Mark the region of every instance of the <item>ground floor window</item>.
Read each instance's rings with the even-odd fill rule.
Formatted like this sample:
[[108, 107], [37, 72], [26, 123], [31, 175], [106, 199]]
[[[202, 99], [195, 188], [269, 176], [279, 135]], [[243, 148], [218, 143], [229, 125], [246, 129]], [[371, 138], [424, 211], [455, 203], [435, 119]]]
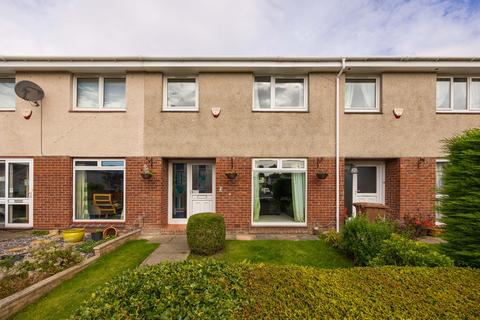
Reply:
[[85, 160], [74, 160], [74, 220], [124, 220], [124, 216], [125, 198], [124, 194], [125, 186], [125, 164], [124, 160]]
[[302, 159], [253, 159], [253, 189], [253, 222], [280, 223], [288, 222], [295, 223], [306, 223], [306, 160]]

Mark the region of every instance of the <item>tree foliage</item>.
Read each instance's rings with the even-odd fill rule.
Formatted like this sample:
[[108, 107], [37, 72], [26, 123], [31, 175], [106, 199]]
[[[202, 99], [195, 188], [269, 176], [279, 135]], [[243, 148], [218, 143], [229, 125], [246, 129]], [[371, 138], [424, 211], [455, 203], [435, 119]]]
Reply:
[[443, 186], [441, 192], [444, 196], [441, 201], [438, 209], [443, 216], [442, 220], [446, 225], [445, 239], [449, 242], [444, 247], [445, 252], [455, 260], [456, 264], [475, 267], [480, 267], [480, 128], [468, 130], [461, 135], [446, 140], [446, 150], [448, 153], [448, 164], [444, 167], [443, 176]]

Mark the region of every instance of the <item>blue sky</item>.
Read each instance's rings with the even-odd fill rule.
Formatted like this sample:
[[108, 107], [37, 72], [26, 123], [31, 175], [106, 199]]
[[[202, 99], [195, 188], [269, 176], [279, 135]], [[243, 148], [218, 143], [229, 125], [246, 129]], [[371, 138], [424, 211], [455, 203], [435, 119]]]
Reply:
[[344, 1], [296, 0], [139, 0], [62, 0], [58, 1], [42, 0], [20, 1], [0, 0], [0, 55], [115, 55], [172, 56], [370, 56], [374, 55], [431, 56], [480, 56], [480, 1], [445, 1], [439, 0], [411, 1], [393, 0], [389, 1], [357, 0]]

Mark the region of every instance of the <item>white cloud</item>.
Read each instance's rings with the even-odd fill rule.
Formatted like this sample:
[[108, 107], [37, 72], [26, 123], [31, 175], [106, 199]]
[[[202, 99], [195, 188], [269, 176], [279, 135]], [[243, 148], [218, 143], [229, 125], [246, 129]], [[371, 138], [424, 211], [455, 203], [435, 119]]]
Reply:
[[480, 51], [480, 7], [468, 2], [435, 0], [423, 1], [406, 1], [394, 0], [385, 2], [372, 0], [332, 1], [298, 0], [187, 0], [165, 1], [142, 0], [128, 1], [112, 0], [4, 1], [0, 2], [0, 55], [123, 55], [184, 56], [249, 55], [260, 56], [403, 55], [478, 55]]

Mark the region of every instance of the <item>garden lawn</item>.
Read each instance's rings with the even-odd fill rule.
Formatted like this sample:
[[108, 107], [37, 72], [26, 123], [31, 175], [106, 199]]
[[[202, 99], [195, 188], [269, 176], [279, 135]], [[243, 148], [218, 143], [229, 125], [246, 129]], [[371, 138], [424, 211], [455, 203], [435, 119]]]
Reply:
[[[322, 240], [306, 240], [302, 241], [280, 240], [254, 240], [248, 241], [230, 240], [226, 242], [226, 246], [223, 252], [212, 256], [215, 259], [231, 262], [237, 262], [248, 261], [254, 263], [265, 263], [279, 265], [284, 265], [291, 264], [324, 268], [343, 268], [352, 266], [352, 262], [339, 251], [329, 246]], [[190, 258], [197, 259], [201, 256], [191, 255]]]
[[12, 319], [64, 319], [69, 317], [75, 312], [85, 299], [89, 297], [96, 289], [112, 278], [120, 274], [129, 269], [135, 269], [159, 244], [148, 243], [146, 240], [134, 240], [126, 243], [116, 250], [100, 258], [71, 279], [66, 281], [46, 295], [15, 315]]

